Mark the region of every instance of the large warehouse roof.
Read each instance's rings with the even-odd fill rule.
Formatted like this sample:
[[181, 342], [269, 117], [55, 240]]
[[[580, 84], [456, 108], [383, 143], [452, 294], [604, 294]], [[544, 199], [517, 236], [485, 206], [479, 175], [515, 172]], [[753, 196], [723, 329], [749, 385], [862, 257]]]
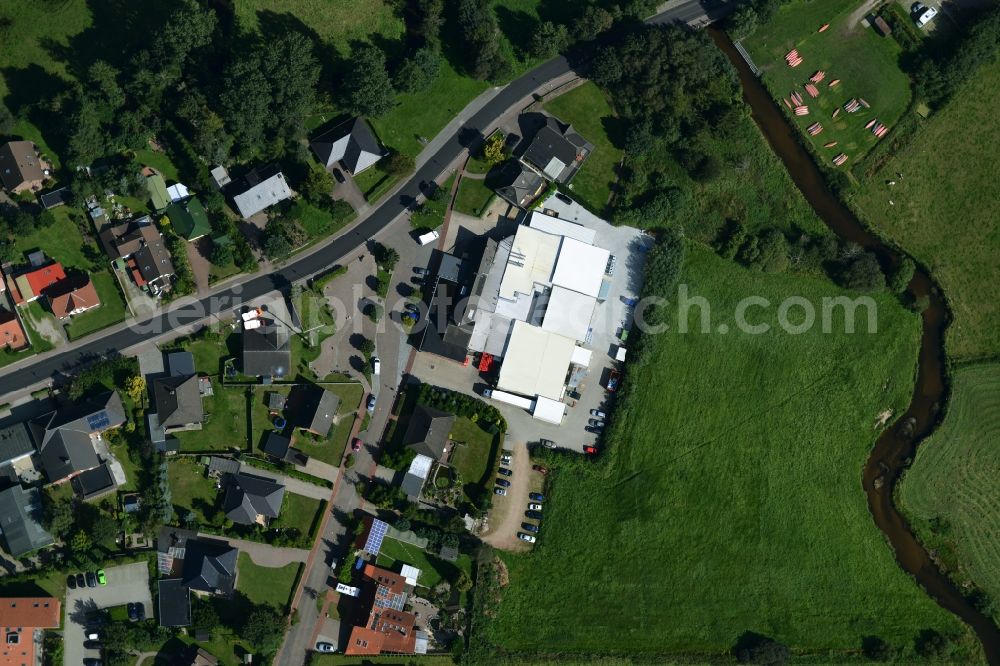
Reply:
[[532, 211], [529, 222], [530, 227], [552, 234], [576, 239], [589, 245], [593, 245], [597, 234], [596, 229], [586, 227], [578, 223], [545, 214], [538, 211]]
[[596, 299], [591, 296], [559, 286], [553, 286], [549, 299], [542, 326], [543, 330], [558, 334], [579, 341], [586, 340], [596, 304]]
[[549, 284], [559, 251], [561, 238], [526, 226], [519, 226], [515, 235], [499, 292], [501, 298], [514, 300], [517, 293], [530, 294], [536, 283]]
[[610, 254], [608, 250], [581, 242], [575, 239], [566, 237], [562, 243], [555, 271], [552, 277], [552, 283], [596, 298], [599, 293], [602, 281]]
[[532, 396], [538, 395], [556, 400], [562, 397], [566, 377], [575, 346], [573, 339], [544, 330], [521, 321], [516, 320], [501, 367], [497, 389]]

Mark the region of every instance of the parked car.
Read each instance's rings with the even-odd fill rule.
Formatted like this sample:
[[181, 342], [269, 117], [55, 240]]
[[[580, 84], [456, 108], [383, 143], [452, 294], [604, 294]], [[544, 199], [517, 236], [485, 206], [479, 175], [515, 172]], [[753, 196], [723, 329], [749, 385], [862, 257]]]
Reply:
[[511, 486], [511, 482], [502, 478], [498, 478], [494, 481], [496, 485], [504, 488], [508, 488]]
[[326, 653], [330, 653], [335, 652], [336, 648], [333, 644], [326, 642], [317, 642], [315, 648], [317, 652]]
[[495, 487], [494, 490], [494, 494], [497, 495], [503, 496], [507, 496], [507, 491], [505, 488], [499, 487]]
[[92, 572], [87, 571], [85, 575], [87, 587], [97, 587], [97, 580], [96, 575]]
[[102, 650], [102, 643], [99, 641], [88, 640], [83, 642], [83, 646], [85, 649], [98, 650]]
[[498, 469], [498, 473], [504, 476], [511, 477], [513, 474], [512, 470], [502, 467]]
[[590, 445], [585, 445], [583, 448], [584, 453], [587, 455], [597, 455], [598, 451], [597, 447]]
[[103, 586], [103, 585], [107, 585], [107, 579], [105, 573], [103, 569], [99, 569], [96, 573], [97, 579], [99, 584]]
[[605, 426], [605, 421], [598, 419], [592, 419], [594, 418], [588, 420], [589, 425], [593, 427], [603, 429]]
[[415, 314], [419, 314], [420, 309], [418, 305], [410, 302], [405, 302], [403, 308], [408, 312]]
[[590, 415], [599, 419], [606, 419], [606, 413], [600, 410], [596, 409], [590, 409]]
[[344, 183], [346, 179], [342, 172], [339, 169], [335, 168], [332, 170], [332, 174], [338, 183]]
[[372, 358], [372, 367], [374, 375], [380, 375], [380, 359], [376, 356]]
[[376, 403], [376, 396], [373, 394], [369, 396], [366, 407], [369, 414], [371, 414], [374, 412]]
[[555, 196], [559, 200], [568, 205], [573, 203], [569, 197], [564, 194], [560, 192], [556, 192]]
[[539, 533], [539, 526], [532, 523], [524, 522], [520, 525], [525, 531], [533, 533]]
[[509, 454], [502, 454], [501, 457], [501, 463], [504, 464], [509, 464], [513, 457]]
[[543, 509], [543, 505], [538, 503], [529, 503], [528, 505], [528, 509], [531, 510], [538, 511], [542, 511]]
[[145, 610], [145, 606], [141, 603], [136, 603], [136, 610], [138, 617], [138, 621], [142, 621], [146, 619]]
[[594, 434], [600, 434], [603, 432], [603, 428], [599, 427], [592, 426], [588, 426], [584, 428], [586, 432]]
[[95, 641], [100, 639], [99, 633], [97, 632], [90, 632], [85, 635], [86, 640], [95, 640]]
[[361, 450], [363, 443], [361, 439], [355, 436], [352, 441], [352, 451], [356, 452]]
[[912, 10], [912, 14], [916, 17], [915, 22], [918, 28], [922, 28], [928, 23], [935, 18], [938, 12], [937, 8], [933, 7], [929, 7], [919, 2], [913, 5]]
[[83, 666], [102, 666], [101, 660], [96, 658], [83, 658]]
[[552, 449], [556, 448], [555, 442], [551, 440], [542, 438], [538, 441], [543, 447]]
[[529, 499], [533, 500], [537, 502], [543, 502], [545, 498], [542, 493], [533, 492], [529, 494]]
[[424, 276], [429, 274], [429, 273], [428, 269], [421, 267], [414, 267], [413, 272], [415, 274], [419, 276]]
[[532, 519], [538, 520], [542, 520], [542, 513], [538, 511], [534, 510], [525, 511], [525, 517]]
[[619, 386], [620, 378], [620, 373], [616, 370], [612, 370], [609, 375], [606, 386], [606, 391], [613, 393], [617, 391]]
[[530, 543], [536, 543], [536, 537], [532, 535], [522, 532], [518, 532], [517, 535], [520, 540]]
[[438, 239], [440, 234], [438, 230], [433, 230], [426, 233], [422, 234], [418, 236], [417, 240], [420, 245], [426, 245]]
[[548, 468], [542, 465], [540, 465], [536, 464], [532, 466], [533, 471], [540, 472], [538, 473], [544, 474], [543, 475], [548, 473]]
[[68, 589], [76, 589], [77, 585], [76, 576], [71, 573], [67, 578], [66, 584]]
[[76, 583], [78, 588], [82, 588], [86, 585], [84, 573], [76, 573]]
[[136, 609], [137, 604], [133, 602], [129, 602], [127, 605], [127, 609], [128, 617], [130, 621], [138, 621], [138, 613]]

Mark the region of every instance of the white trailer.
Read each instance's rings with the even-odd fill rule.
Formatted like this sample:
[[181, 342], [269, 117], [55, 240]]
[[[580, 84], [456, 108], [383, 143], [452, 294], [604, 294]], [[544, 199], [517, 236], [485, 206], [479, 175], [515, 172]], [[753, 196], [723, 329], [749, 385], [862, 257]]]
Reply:
[[514, 394], [494, 389], [488, 397], [494, 400], [515, 406], [529, 411], [533, 410], [535, 404], [535, 400], [527, 398]]

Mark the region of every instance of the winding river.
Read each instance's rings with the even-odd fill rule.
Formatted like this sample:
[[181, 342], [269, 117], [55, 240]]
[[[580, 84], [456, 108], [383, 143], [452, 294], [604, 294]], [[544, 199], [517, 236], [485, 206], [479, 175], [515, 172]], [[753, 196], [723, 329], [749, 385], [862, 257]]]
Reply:
[[[927, 299], [929, 306], [924, 310], [922, 335], [914, 393], [905, 414], [878, 438], [863, 471], [862, 482], [874, 521], [893, 547], [899, 565], [916, 579], [936, 602], [971, 626], [981, 641], [989, 664], [1000, 665], [1000, 631], [993, 621], [971, 605], [946, 575], [941, 572], [914, 535], [908, 522], [893, 503], [893, 489], [920, 442], [934, 430], [940, 419], [940, 409], [948, 394], [944, 345], [944, 332], [950, 320], [949, 309], [937, 285], [923, 269], [918, 268], [908, 288], [914, 297]], [[900, 253], [869, 231], [826, 185], [822, 175], [811, 157], [798, 140], [797, 130], [787, 122], [778, 106], [723, 32], [711, 27], [708, 33], [738, 71], [744, 97], [757, 124], [775, 153], [783, 162], [794, 182], [821, 219], [837, 235], [876, 253], [883, 266], [896, 266], [901, 258]]]

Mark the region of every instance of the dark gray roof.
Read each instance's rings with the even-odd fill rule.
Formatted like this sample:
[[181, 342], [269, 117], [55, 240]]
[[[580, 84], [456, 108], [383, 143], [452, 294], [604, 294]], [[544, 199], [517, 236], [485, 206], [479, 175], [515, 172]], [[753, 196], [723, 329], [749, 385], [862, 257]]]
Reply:
[[463, 262], [460, 258], [448, 253], [441, 254], [441, 261], [437, 273], [439, 279], [446, 280], [456, 284], [460, 283], [463, 271]]
[[266, 437], [260, 448], [267, 454], [289, 463], [302, 466], [308, 462], [309, 456], [301, 452], [300, 450], [290, 446], [290, 439], [275, 431], [269, 431]]
[[400, 487], [409, 500], [415, 501], [421, 494], [425, 479], [413, 474], [407, 472], [404, 476], [401, 482]]
[[385, 153], [366, 122], [360, 118], [355, 118], [336, 127], [329, 132], [313, 140], [311, 146], [319, 161], [327, 168], [334, 166], [340, 160], [351, 173], [358, 173], [378, 161]]
[[420, 350], [444, 357], [459, 362], [465, 362], [472, 333], [472, 328], [470, 324], [460, 325], [456, 321], [461, 318], [461, 312], [455, 309], [456, 304], [465, 304], [457, 286], [447, 281], [437, 280], [435, 285], [419, 346]]
[[191, 625], [191, 613], [190, 590], [179, 577], [172, 579], [162, 579], [158, 581], [158, 613], [160, 627], [183, 627]]
[[329, 391], [316, 386], [296, 385], [289, 396], [287, 407], [287, 413], [294, 415], [296, 426], [309, 430], [323, 437], [329, 433], [333, 420], [336, 416], [340, 401], [339, 397]]
[[39, 452], [42, 465], [49, 480], [55, 482], [73, 474], [97, 467], [100, 462], [95, 452], [90, 435], [122, 425], [125, 421], [124, 408], [117, 393], [110, 392], [71, 404], [65, 405], [52, 412], [29, 421], [29, 429]]
[[53, 537], [44, 530], [41, 523], [42, 511], [40, 491], [36, 488], [24, 489], [18, 484], [0, 492], [0, 527], [8, 552], [15, 557], [19, 557], [29, 552], [51, 545], [54, 541]]
[[498, 195], [515, 206], [528, 207], [544, 189], [546, 182], [542, 176], [519, 162], [512, 160], [507, 162], [499, 169], [496, 177], [497, 185], [495, 190]]
[[68, 187], [62, 187], [57, 189], [40, 195], [39, 199], [42, 205], [45, 209], [49, 209], [69, 203], [72, 196], [72, 193]]
[[267, 478], [241, 472], [236, 474], [230, 474], [225, 477], [225, 495], [223, 503], [223, 510], [228, 518], [237, 524], [254, 524], [259, 516], [275, 518], [280, 514], [285, 487]]
[[208, 472], [214, 472], [234, 474], [238, 473], [241, 467], [241, 465], [239, 461], [233, 459], [216, 456], [212, 456], [209, 461], [208, 468]]
[[158, 378], [153, 381], [153, 398], [154, 406], [161, 428], [174, 428], [203, 422], [204, 415], [198, 377], [198, 375], [181, 375]]
[[425, 455], [435, 460], [440, 460], [443, 456], [455, 419], [454, 415], [423, 405], [418, 405], [414, 410], [404, 437], [404, 445], [420, 454]]
[[172, 376], [182, 376], [195, 374], [195, 365], [193, 353], [185, 351], [173, 351], [166, 354], [166, 365], [168, 374]]
[[33, 452], [35, 448], [27, 429], [24, 423], [16, 423], [8, 427], [0, 428], [0, 465], [22, 457]]
[[291, 361], [290, 346], [288, 337], [283, 328], [273, 325], [269, 325], [258, 328], [244, 331], [242, 336], [243, 352], [242, 356], [243, 366], [243, 374], [251, 376], [274, 377], [283, 377], [289, 372]]
[[167, 553], [172, 549], [185, 549], [188, 541], [196, 539], [197, 533], [194, 531], [171, 526], [165, 526], [159, 529], [156, 540], [156, 548], [159, 553]]
[[439, 552], [440, 558], [446, 561], [453, 562], [457, 561], [459, 554], [458, 548], [454, 546], [442, 545]]
[[186, 542], [182, 576], [183, 584], [191, 589], [226, 596], [231, 595], [234, 589], [237, 571], [238, 550], [224, 541], [188, 538]]
[[100, 496], [115, 490], [117, 486], [108, 463], [104, 463], [94, 468], [86, 471], [74, 477], [71, 482], [75, 491], [85, 500]]
[[[537, 132], [530, 145], [521, 158], [553, 180], [563, 183], [568, 182], [579, 166], [592, 150], [592, 146], [576, 133], [570, 125], [564, 125], [551, 116], [547, 116], [545, 125]], [[557, 167], [553, 161], [557, 159], [561, 166]]]

